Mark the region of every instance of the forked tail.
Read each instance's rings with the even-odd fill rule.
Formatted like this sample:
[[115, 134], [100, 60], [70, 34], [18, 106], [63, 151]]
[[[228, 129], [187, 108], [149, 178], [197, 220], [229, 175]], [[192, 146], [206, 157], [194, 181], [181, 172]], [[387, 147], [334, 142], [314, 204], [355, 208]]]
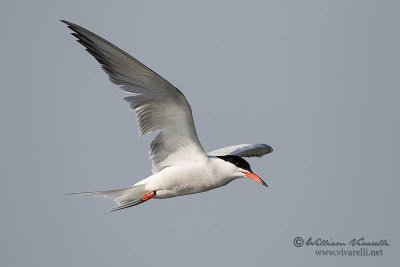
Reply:
[[139, 185], [126, 188], [112, 190], [102, 191], [84, 192], [67, 194], [70, 195], [86, 195], [96, 197], [103, 197], [111, 199], [115, 202], [116, 206], [106, 212], [108, 213], [127, 208], [140, 204], [154, 197], [155, 192], [149, 191], [151, 192], [145, 190], [145, 184], [141, 184], [143, 185]]

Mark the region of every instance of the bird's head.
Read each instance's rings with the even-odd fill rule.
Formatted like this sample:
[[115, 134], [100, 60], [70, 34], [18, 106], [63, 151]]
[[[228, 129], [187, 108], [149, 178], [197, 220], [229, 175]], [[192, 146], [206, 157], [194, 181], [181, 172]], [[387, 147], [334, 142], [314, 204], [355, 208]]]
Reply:
[[228, 155], [224, 156], [219, 156], [217, 157], [233, 165], [234, 176], [236, 176], [236, 178], [242, 178], [246, 177], [251, 179], [258, 183], [268, 187], [268, 185], [257, 175], [252, 171], [249, 163], [241, 157], [240, 156], [232, 155]]

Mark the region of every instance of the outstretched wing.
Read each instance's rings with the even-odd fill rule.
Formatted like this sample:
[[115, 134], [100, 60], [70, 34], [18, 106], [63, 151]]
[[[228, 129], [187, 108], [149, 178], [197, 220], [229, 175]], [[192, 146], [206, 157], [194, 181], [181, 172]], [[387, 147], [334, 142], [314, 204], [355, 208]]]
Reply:
[[208, 155], [212, 156], [216, 156], [235, 155], [243, 157], [260, 157], [266, 154], [273, 152], [273, 148], [268, 145], [264, 144], [241, 144], [239, 145], [235, 145], [223, 148], [209, 152]]
[[153, 164], [153, 172], [157, 172], [180, 161], [194, 160], [207, 157], [199, 141], [195, 128], [190, 107], [184, 95], [176, 88], [166, 80], [137, 60], [125, 52], [101, 37], [80, 26], [70, 22], [62, 20], [62, 22], [67, 24], [70, 29], [74, 31], [72, 34], [101, 65], [104, 71], [109, 75], [109, 79], [115, 84], [119, 85], [121, 89], [134, 95], [124, 98], [130, 104], [130, 108], [136, 112], [138, 121], [140, 136], [148, 134], [158, 130], [158, 134], [151, 144], [150, 151]]

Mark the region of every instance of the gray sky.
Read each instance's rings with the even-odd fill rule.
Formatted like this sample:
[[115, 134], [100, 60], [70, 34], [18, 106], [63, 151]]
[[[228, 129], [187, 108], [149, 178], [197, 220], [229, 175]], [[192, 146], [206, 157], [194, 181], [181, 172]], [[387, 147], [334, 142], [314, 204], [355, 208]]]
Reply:
[[[399, 105], [400, 33], [400, 1], [271, 1], [239, 3], [206, 1], [119, 1], [42, 1], [1, 1], [0, 6], [0, 76], [2, 83], [0, 94], [0, 118], [2, 122], [0, 145], [0, 207], [2, 212], [0, 228], [0, 266], [189, 266], [262, 266], [370, 266], [399, 264], [398, 253], [400, 240], [398, 203], [400, 134]], [[274, 147], [274, 153], [263, 158], [250, 160], [252, 167], [270, 185], [268, 189], [248, 180], [237, 180], [225, 187], [205, 193], [160, 201], [151, 201], [131, 209], [109, 215], [101, 214], [113, 204], [106, 200], [64, 196], [70, 192], [119, 188], [131, 185], [150, 174], [151, 163], [148, 159], [148, 146], [151, 138], [138, 138], [135, 115], [122, 100], [124, 93], [111, 83], [95, 61], [74, 39], [59, 19], [66, 19], [79, 24], [104, 37], [134, 56], [167, 79], [185, 94], [192, 107], [200, 140], [207, 150], [245, 142], [264, 142]], [[391, 239], [391, 244], [381, 257], [317, 257], [311, 247], [294, 248], [292, 239], [297, 236], [345, 240], [362, 236], [370, 240]]]

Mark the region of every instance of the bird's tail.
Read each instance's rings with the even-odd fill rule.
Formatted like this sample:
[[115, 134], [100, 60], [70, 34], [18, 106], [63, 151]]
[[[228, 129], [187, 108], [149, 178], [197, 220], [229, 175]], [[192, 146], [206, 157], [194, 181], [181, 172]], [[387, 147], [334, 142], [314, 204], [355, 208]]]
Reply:
[[144, 202], [152, 198], [155, 194], [155, 192], [150, 192], [145, 190], [145, 184], [139, 185], [126, 188], [112, 190], [87, 192], [73, 193], [67, 195], [84, 195], [96, 197], [103, 197], [111, 199], [115, 202], [116, 206], [108, 211], [107, 213], [135, 206]]

